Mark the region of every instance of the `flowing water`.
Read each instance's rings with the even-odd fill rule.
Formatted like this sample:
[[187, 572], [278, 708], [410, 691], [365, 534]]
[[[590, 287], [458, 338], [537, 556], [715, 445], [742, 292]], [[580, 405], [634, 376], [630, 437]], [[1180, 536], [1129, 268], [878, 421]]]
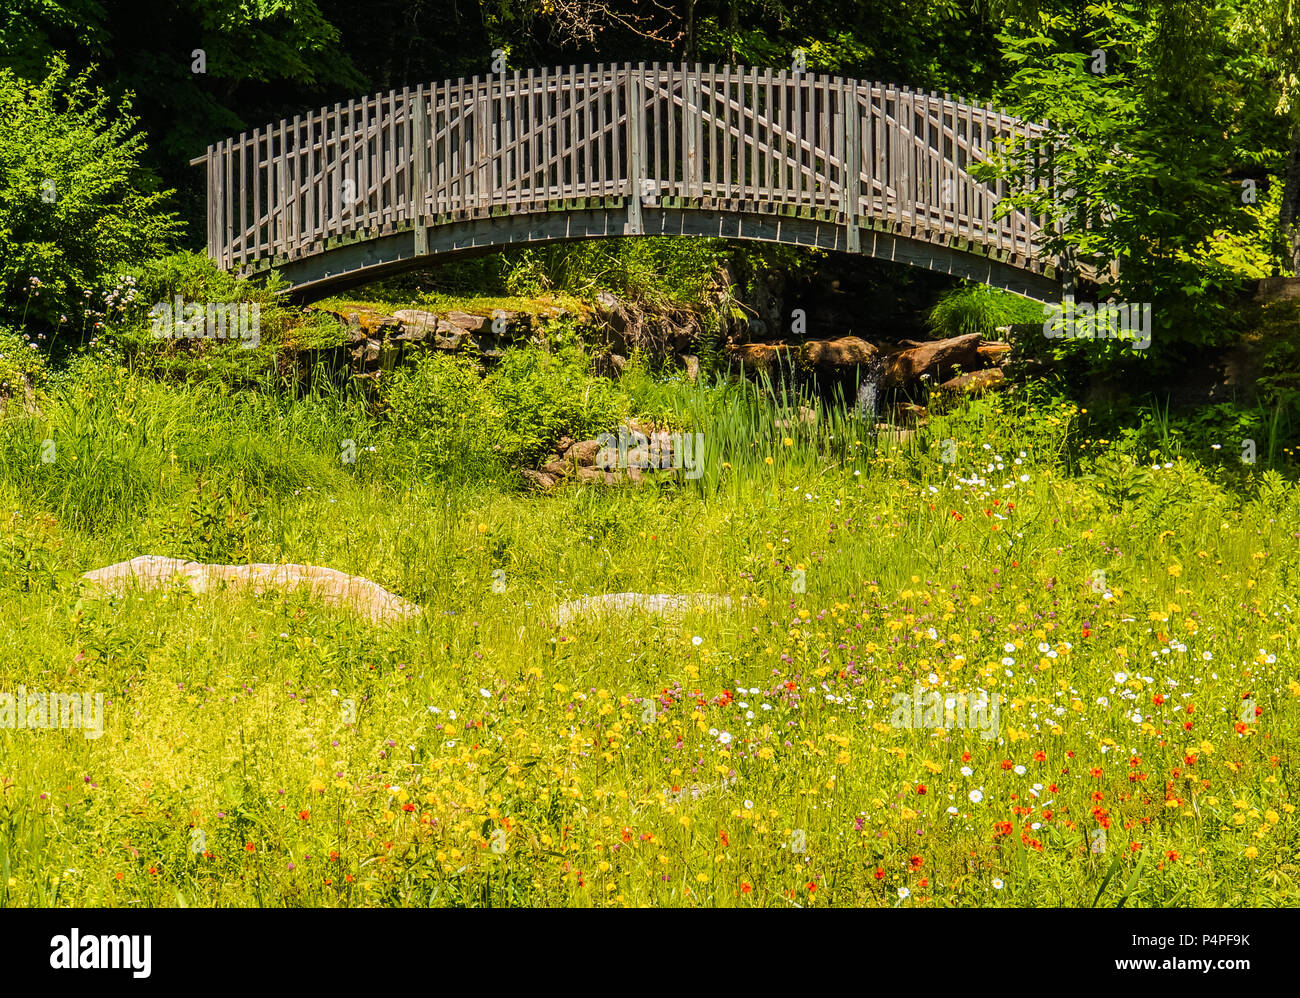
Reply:
[[863, 379], [858, 391], [854, 406], [858, 418], [869, 421], [869, 425], [874, 427], [879, 413], [881, 390], [884, 370], [882, 361], [877, 357], [862, 368]]

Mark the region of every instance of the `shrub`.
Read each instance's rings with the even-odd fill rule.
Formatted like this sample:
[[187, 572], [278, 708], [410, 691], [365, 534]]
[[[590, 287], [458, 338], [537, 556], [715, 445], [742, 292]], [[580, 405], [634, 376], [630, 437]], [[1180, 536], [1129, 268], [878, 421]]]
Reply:
[[487, 382], [493, 412], [495, 444], [502, 456], [512, 463], [534, 464], [565, 435], [580, 440], [614, 428], [628, 413], [627, 397], [609, 380], [592, 376], [589, 358], [576, 347], [568, 347], [553, 355], [533, 348], [509, 349]]
[[[54, 60], [45, 80], [33, 83], [19, 78], [10, 70], [0, 69], [0, 242], [6, 249], [0, 256], [0, 311], [50, 326], [82, 307], [85, 293], [106, 288], [117, 268], [158, 253], [178, 233], [179, 222], [162, 208], [171, 192], [160, 192], [138, 164], [145, 145], [126, 98], [114, 109], [103, 92], [88, 85], [90, 70], [73, 77], [62, 60]], [[41, 283], [34, 295], [32, 277]]]

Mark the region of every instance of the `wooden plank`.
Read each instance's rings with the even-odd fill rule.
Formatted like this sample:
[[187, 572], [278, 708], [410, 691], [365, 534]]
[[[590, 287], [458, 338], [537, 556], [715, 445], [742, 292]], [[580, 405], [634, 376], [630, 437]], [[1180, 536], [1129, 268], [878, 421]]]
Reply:
[[842, 83], [840, 91], [843, 120], [843, 173], [846, 198], [844, 209], [846, 220], [846, 249], [853, 254], [861, 251], [860, 234], [858, 223], [859, 205], [861, 144], [859, 134], [859, 109], [856, 83], [850, 80]]
[[551, 108], [551, 83], [547, 70], [542, 69], [542, 81], [540, 121], [542, 122], [542, 145], [540, 162], [541, 168], [541, 188], [537, 195], [544, 201], [550, 197], [551, 186], [550, 182], [551, 160], [551, 129], [555, 116]]
[[640, 184], [643, 169], [642, 156], [642, 133], [644, 121], [644, 63], [640, 63], [636, 70], [629, 69], [626, 74], [627, 114], [626, 144], [628, 152], [628, 215], [625, 232], [631, 235], [640, 234], [644, 231], [641, 207]]
[[730, 197], [732, 188], [732, 157], [733, 135], [730, 122], [730, 108], [732, 78], [730, 66], [723, 66], [721, 85], [723, 101], [721, 134], [722, 144], [722, 197]]

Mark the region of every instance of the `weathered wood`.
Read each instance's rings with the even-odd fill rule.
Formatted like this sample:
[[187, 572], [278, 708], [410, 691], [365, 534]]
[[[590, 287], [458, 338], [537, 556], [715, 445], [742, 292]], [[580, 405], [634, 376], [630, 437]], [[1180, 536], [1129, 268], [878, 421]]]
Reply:
[[[428, 253], [435, 226], [476, 218], [498, 218], [503, 244], [530, 213], [616, 211], [626, 233], [646, 233], [645, 203], [674, 211], [730, 212], [754, 217], [830, 220], [840, 227], [833, 248], [877, 253], [880, 239], [863, 240], [862, 231], [892, 233], [929, 245], [961, 246], [988, 259], [1009, 260], [1036, 274], [1057, 270], [1041, 249], [1049, 219], [1017, 210], [995, 219], [1008, 184], [976, 182], [968, 170], [1010, 139], [1041, 145], [1048, 132], [1040, 126], [939, 94], [810, 74], [736, 67], [643, 64], [510, 72], [395, 90], [299, 115], [219, 142], [193, 161], [207, 170], [208, 255], [223, 268], [245, 270], [334, 250], [351, 234], [371, 242], [410, 227], [416, 257]], [[1050, 162], [1035, 164], [1027, 181], [1050, 189]]]

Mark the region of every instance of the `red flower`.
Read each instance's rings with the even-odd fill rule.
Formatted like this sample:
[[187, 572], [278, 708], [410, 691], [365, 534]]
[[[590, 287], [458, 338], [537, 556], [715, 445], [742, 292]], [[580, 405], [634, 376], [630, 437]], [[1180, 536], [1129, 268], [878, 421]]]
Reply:
[[305, 821], [309, 819], [309, 812], [305, 810], [298, 812], [298, 818]]
[[916, 786], [916, 793], [919, 795], [925, 795], [927, 791], [926, 785], [921, 784]]
[[725, 830], [720, 832], [720, 838], [722, 843], [724, 847], [728, 847], [730, 843], [729, 842], [729, 838]]
[[1171, 862], [1175, 862], [1179, 860], [1180, 854], [1175, 850], [1169, 850], [1166, 854], [1167, 859]]
[[879, 880], [883, 878], [885, 874], [882, 868], [877, 867], [874, 872], [874, 879]]
[[1089, 775], [1095, 778], [1098, 778], [1102, 776], [1102, 770], [1098, 767], [1094, 767], [1089, 770]]
[[1040, 750], [1034, 754], [1033, 759], [1034, 761], [1039, 762], [1045, 761], [1046, 757], [1045, 752]]
[[1000, 765], [1002, 770], [1009, 770], [1013, 767], [1013, 762], [1008, 759], [1004, 759]]
[[414, 803], [409, 802], [402, 805], [402, 809], [406, 812], [412, 812], [416, 809]]
[[817, 885], [813, 882], [808, 882], [807, 886], [807, 890], [811, 893], [815, 893], [817, 889]]
[[1153, 703], [1157, 706], [1162, 705], [1165, 701], [1165, 697], [1161, 694], [1156, 694], [1153, 698]]
[[331, 851], [329, 854], [329, 861], [339, 861], [339, 853], [336, 851]]
[[250, 842], [245, 845], [245, 851], [251, 853], [255, 851], [255, 847], [254, 843]]
[[1090, 629], [1086, 627], [1082, 629], [1082, 638], [1089, 638], [1091, 633]]
[[752, 886], [746, 882], [742, 882], [740, 889], [742, 894], [747, 894], [752, 892]]
[[923, 861], [922, 857], [916, 856], [912, 856], [909, 862], [910, 869], [914, 872], [919, 870], [922, 866], [924, 861]]
[[963, 752], [961, 759], [964, 762], [969, 762], [971, 758], [971, 754], [968, 752]]

